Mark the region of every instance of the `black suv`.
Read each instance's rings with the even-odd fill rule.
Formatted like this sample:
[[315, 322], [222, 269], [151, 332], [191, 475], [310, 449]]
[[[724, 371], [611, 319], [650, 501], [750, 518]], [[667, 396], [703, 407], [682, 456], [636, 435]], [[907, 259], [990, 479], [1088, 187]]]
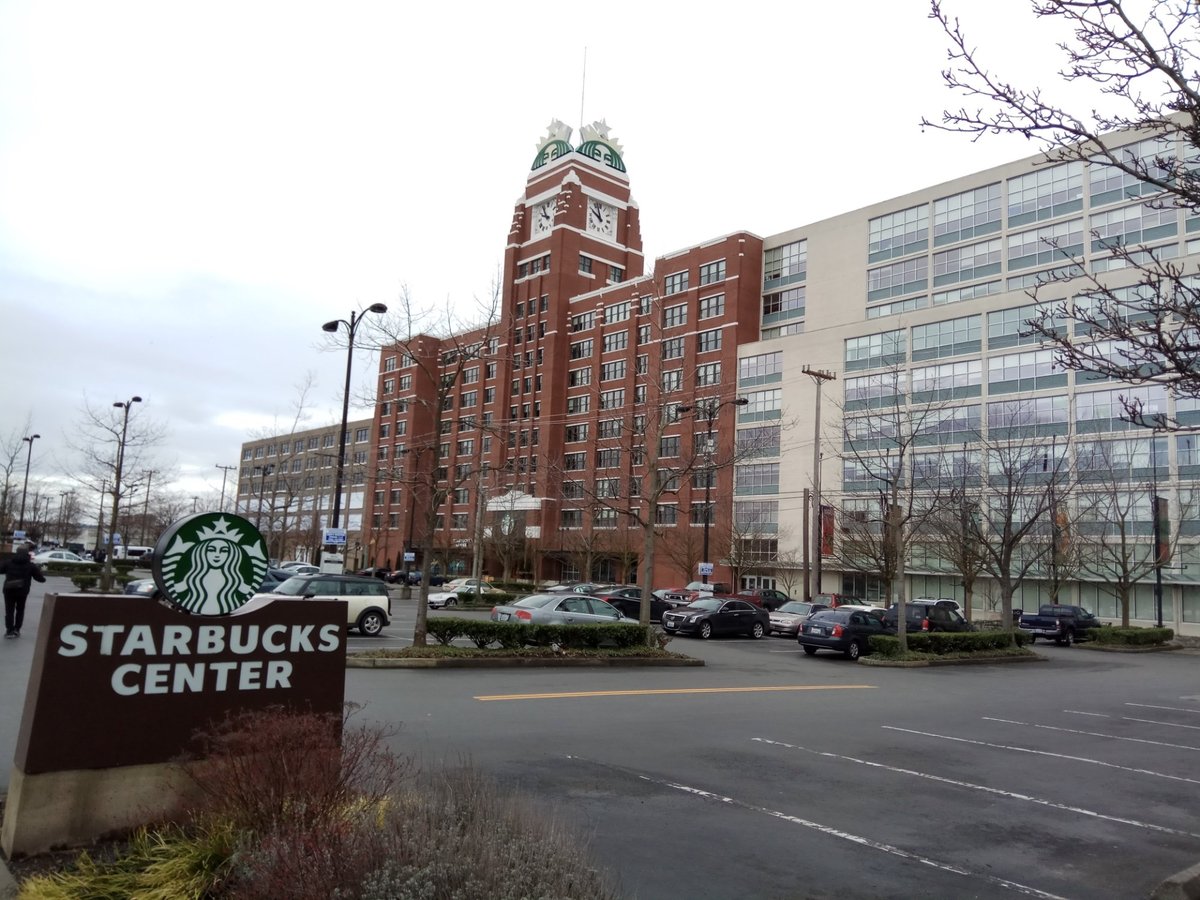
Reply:
[[[974, 630], [973, 626], [955, 609], [940, 603], [905, 603], [906, 632], [965, 632]], [[884, 624], [889, 633], [896, 633], [898, 629], [898, 607], [894, 605], [884, 613]]]

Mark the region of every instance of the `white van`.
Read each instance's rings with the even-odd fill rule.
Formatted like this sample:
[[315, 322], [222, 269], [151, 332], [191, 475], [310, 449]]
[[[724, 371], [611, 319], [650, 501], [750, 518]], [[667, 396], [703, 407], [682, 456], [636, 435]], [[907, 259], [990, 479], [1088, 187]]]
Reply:
[[152, 554], [154, 548], [145, 546], [123, 545], [117, 546], [113, 556], [114, 559], [138, 559]]

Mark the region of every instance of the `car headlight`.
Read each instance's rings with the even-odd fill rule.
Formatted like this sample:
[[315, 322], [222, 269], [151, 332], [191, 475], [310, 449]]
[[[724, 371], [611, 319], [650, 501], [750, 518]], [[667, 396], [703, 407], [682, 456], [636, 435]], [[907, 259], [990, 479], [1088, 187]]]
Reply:
[[156, 589], [156, 584], [153, 582], [149, 582], [143, 584], [137, 585], [133, 593], [140, 595], [152, 595]]

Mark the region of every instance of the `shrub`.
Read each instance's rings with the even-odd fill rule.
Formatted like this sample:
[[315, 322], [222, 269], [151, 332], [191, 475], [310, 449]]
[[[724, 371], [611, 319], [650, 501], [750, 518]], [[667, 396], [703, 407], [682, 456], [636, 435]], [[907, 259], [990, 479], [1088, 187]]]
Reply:
[[202, 758], [188, 764], [188, 773], [202, 798], [192, 812], [198, 819], [225, 819], [240, 829], [252, 832], [313, 825], [324, 827], [340, 820], [354, 803], [365, 802], [369, 805], [379, 804], [399, 779], [404, 769], [384, 744], [390, 733], [380, 728], [345, 727], [356, 708], [350, 704], [342, 716], [278, 709], [267, 712], [241, 712], [198, 735]]
[[554, 644], [567, 648], [596, 648], [603, 645], [613, 645], [619, 648], [656, 645], [651, 636], [653, 629], [643, 626], [623, 624], [565, 625], [549, 625], [514, 622], [496, 622], [450, 617], [439, 617], [427, 621], [427, 630], [440, 644], [447, 645], [457, 638], [466, 638], [482, 649], [498, 643], [504, 649], [516, 649], [526, 645], [547, 646]]
[[1136, 646], [1161, 645], [1173, 639], [1175, 634], [1171, 628], [1104, 627], [1093, 631], [1092, 635], [1096, 643], [1116, 645]]
[[71, 580], [77, 589], [83, 592], [89, 591], [97, 585], [98, 581], [98, 577], [94, 575], [79, 574], [71, 576]]
[[[1023, 646], [1026, 640], [1024, 633], [1017, 631], [1012, 632], [1012, 642], [1008, 631], [986, 631], [982, 632], [923, 632], [907, 634], [908, 651], [937, 655], [971, 653], [984, 653], [1010, 648], [1015, 641], [1016, 646]], [[899, 637], [891, 635], [871, 636], [870, 645], [872, 652], [884, 657], [898, 657], [900, 653]]]

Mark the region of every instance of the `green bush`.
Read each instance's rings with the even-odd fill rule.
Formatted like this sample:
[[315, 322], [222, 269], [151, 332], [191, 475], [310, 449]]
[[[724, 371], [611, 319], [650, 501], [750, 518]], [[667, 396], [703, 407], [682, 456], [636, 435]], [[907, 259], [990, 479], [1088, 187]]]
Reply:
[[1175, 634], [1171, 628], [1143, 628], [1105, 627], [1092, 632], [1096, 643], [1116, 645], [1135, 646], [1161, 645], [1173, 639]]
[[94, 563], [84, 565], [61, 563], [49, 563], [42, 567], [45, 574], [62, 577], [71, 577], [82, 574], [98, 575], [102, 570], [102, 565]]
[[[1012, 632], [1012, 642], [1007, 631], [987, 631], [983, 632], [931, 632], [909, 633], [907, 637], [908, 651], [933, 655], [985, 653], [1008, 648], [1015, 642], [1016, 646], [1023, 646], [1027, 639], [1024, 633], [1017, 631]], [[873, 653], [883, 657], [898, 657], [900, 653], [899, 637], [890, 635], [871, 636], [870, 646]]]
[[437, 617], [427, 621], [427, 633], [441, 644], [446, 645], [459, 638], [468, 639], [481, 649], [497, 644], [506, 649], [514, 649], [528, 645], [547, 646], [553, 644], [572, 649], [596, 648], [602, 645], [614, 645], [619, 648], [651, 645], [648, 627], [628, 624], [562, 625], [544, 625], [513, 622], [493, 622], [451, 617]]
[[98, 582], [98, 575], [79, 574], [71, 576], [71, 580], [75, 587], [82, 592], [87, 592], [96, 586]]

